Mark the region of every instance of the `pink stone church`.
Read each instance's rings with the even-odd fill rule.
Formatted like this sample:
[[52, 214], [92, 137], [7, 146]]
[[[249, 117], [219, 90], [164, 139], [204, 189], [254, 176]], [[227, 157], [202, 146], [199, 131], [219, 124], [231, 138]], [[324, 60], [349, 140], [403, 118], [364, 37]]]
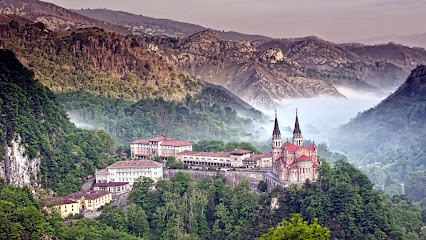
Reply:
[[283, 144], [276, 112], [275, 115], [275, 124], [272, 136], [272, 171], [265, 174], [265, 180], [268, 185], [268, 189], [271, 189], [278, 185], [285, 186], [292, 184], [303, 184], [307, 179], [313, 182], [317, 180], [318, 176], [318, 168], [321, 164], [321, 163], [317, 156], [317, 150], [315, 145], [304, 145], [303, 142], [302, 133], [299, 124], [298, 116], [296, 111], [295, 127], [294, 128], [292, 142], [287, 142]]

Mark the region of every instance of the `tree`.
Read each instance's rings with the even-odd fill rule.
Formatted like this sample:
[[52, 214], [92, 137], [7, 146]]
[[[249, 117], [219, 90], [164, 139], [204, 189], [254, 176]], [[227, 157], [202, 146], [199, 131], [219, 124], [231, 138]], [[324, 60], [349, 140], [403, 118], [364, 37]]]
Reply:
[[262, 182], [261, 180], [258, 184], [258, 187], [257, 187], [260, 192], [266, 192], [267, 188], [267, 184], [266, 182], [262, 180]]
[[139, 237], [144, 236], [148, 233], [149, 229], [148, 221], [147, 220], [147, 216], [144, 210], [139, 206], [135, 204], [130, 204], [128, 207], [127, 214], [128, 232], [132, 234]]
[[260, 240], [299, 240], [297, 239], [304, 240], [316, 240], [314, 239], [323, 240], [328, 240], [330, 237], [330, 231], [327, 229], [320, 226], [317, 222], [317, 220], [314, 220], [314, 223], [310, 225], [305, 221], [304, 222], [300, 214], [294, 214], [289, 223], [285, 219], [279, 224], [277, 228], [272, 228], [265, 234], [258, 238]]
[[127, 229], [127, 220], [124, 212], [123, 209], [117, 207], [110, 204], [108, 204], [103, 207], [101, 215], [97, 218], [98, 221], [117, 230], [124, 231]]

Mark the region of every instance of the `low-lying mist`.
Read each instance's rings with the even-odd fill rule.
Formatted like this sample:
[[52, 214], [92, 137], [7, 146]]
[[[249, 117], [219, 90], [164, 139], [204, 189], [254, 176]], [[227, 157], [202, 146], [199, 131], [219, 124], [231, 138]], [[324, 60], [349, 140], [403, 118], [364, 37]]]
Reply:
[[[281, 132], [284, 141], [288, 138], [290, 142], [292, 135], [292, 129], [294, 128], [296, 107], [298, 111], [299, 121], [304, 139], [309, 139], [319, 143], [324, 143], [329, 144], [331, 134], [335, 133], [338, 127], [347, 123], [359, 113], [367, 110], [373, 107], [382, 101], [387, 96], [378, 96], [372, 93], [365, 93], [342, 87], [338, 87], [339, 92], [346, 96], [346, 98], [323, 97], [304, 99], [293, 99], [283, 101], [277, 109], [278, 118]], [[264, 127], [266, 131], [264, 136], [260, 136], [261, 138], [270, 139], [273, 130], [274, 110], [264, 108], [260, 110], [266, 115], [270, 117], [270, 120]]]

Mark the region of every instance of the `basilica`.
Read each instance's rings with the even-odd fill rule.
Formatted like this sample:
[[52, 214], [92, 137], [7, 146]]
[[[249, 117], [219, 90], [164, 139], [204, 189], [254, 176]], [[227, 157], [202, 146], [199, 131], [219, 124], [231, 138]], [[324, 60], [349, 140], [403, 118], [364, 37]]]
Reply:
[[308, 180], [314, 182], [318, 177], [318, 168], [321, 164], [321, 163], [317, 156], [317, 150], [315, 145], [304, 145], [296, 109], [296, 115], [295, 124], [293, 132], [292, 142], [288, 142], [283, 143], [277, 117], [277, 113], [275, 113], [275, 123], [272, 135], [272, 171], [265, 174], [264, 178], [268, 185], [268, 189], [271, 189], [278, 185], [284, 186], [285, 187], [291, 184], [302, 184]]

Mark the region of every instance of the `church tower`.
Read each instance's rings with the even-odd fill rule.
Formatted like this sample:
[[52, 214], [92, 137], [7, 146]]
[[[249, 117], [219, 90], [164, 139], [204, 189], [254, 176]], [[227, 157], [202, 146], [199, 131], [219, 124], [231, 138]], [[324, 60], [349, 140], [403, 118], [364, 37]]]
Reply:
[[282, 140], [280, 131], [277, 118], [277, 113], [275, 109], [275, 123], [273, 132], [272, 137], [272, 144], [273, 156], [273, 160], [274, 160], [278, 159], [281, 155]]
[[297, 110], [296, 108], [296, 116], [295, 125], [293, 133], [293, 144], [298, 146], [302, 146], [303, 144], [303, 140], [302, 135], [299, 124]]

